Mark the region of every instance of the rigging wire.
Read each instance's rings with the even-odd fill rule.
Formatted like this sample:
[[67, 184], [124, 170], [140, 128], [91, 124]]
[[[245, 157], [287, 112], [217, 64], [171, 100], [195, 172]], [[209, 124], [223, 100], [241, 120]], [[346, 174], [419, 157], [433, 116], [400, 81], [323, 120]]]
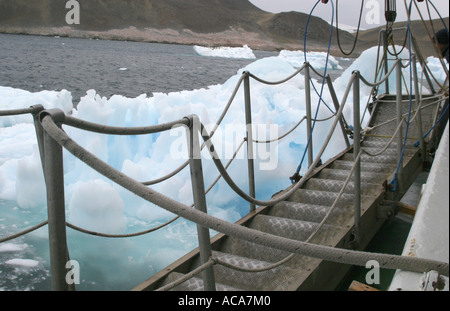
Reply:
[[353, 53], [356, 47], [356, 43], [357, 43], [360, 31], [360, 27], [363, 13], [365, 0], [362, 0], [361, 5], [360, 13], [357, 30], [356, 33], [352, 48], [351, 48], [350, 52], [348, 52], [344, 51], [341, 45], [339, 31], [339, 24], [338, 17], [339, 15], [338, 10], [339, 4], [339, 0], [336, 0], [336, 28], [337, 40], [338, 46], [342, 54], [349, 56]]
[[[331, 0], [332, 8], [332, 16], [329, 35], [327, 55], [325, 65], [324, 72], [321, 89], [319, 96], [319, 99], [315, 114], [314, 120], [312, 126], [310, 135], [309, 135], [307, 144], [303, 153], [303, 155], [299, 165], [297, 168], [296, 172], [290, 179], [293, 184], [298, 181], [300, 176], [299, 174], [306, 156], [308, 148], [311, 143], [312, 137], [321, 103], [322, 102], [331, 110], [326, 104], [323, 100], [323, 94], [325, 83], [330, 53], [334, 19], [334, 5], [333, 0]], [[318, 0], [312, 9], [308, 17], [305, 29], [304, 38], [304, 54], [305, 62], [307, 62], [306, 46], [308, 29], [309, 23], [312, 15], [314, 11], [317, 6], [321, 1]], [[317, 90], [315, 88], [314, 83], [311, 82], [317, 94]], [[323, 1], [322, 1], [323, 3], [328, 3]]]
[[[410, 91], [408, 120], [405, 135], [404, 142], [402, 147], [401, 156], [395, 173], [393, 178], [390, 183], [393, 187], [390, 191], [396, 191], [397, 189], [398, 175], [401, 164], [402, 166], [402, 161], [406, 145], [409, 127], [410, 121], [411, 112], [412, 104], [412, 93]], [[411, 19], [410, 19], [413, 0], [410, 1], [409, 9], [406, 0], [404, 0], [408, 15], [408, 24], [407, 29], [408, 27], [409, 47], [409, 58], [410, 58], [409, 62], [410, 74], [410, 88], [412, 91], [412, 49], [411, 44], [412, 40], [411, 23]], [[439, 124], [445, 115], [448, 110], [448, 105], [443, 112], [440, 117], [433, 126], [423, 137], [424, 138], [429, 135], [434, 128]], [[416, 4], [416, 8], [419, 10], [415, 1], [414, 0], [414, 4]], [[417, 148], [418, 144], [416, 141], [415, 145]]]
[[[408, 18], [407, 30], [407, 34], [409, 47], [409, 59], [410, 81], [410, 89], [411, 91], [409, 95], [409, 103], [408, 120], [406, 123], [406, 129], [403, 142], [399, 161], [398, 162], [397, 167], [392, 180], [390, 182], [391, 188], [389, 189], [393, 192], [398, 191], [398, 177], [400, 169], [403, 164], [404, 152], [405, 152], [409, 129], [411, 115], [412, 103], [412, 61], [411, 40], [412, 42], [411, 33], [411, 25], [410, 18]], [[409, 10], [405, 1], [405, 5], [409, 16], [411, 15], [412, 1], [410, 1], [410, 5]], [[387, 0], [387, 4], [389, 1]]]
[[437, 8], [436, 7], [431, 0], [427, 0], [426, 2], [428, 7], [428, 4], [431, 4], [435, 11], [438, 15], [443, 25], [447, 32], [448, 34], [449, 32], [449, 31], [444, 19]]

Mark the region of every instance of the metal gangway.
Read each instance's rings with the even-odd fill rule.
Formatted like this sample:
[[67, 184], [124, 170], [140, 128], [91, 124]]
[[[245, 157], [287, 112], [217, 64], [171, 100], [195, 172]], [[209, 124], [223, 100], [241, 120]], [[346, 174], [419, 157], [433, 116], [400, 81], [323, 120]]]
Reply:
[[[333, 289], [352, 265], [363, 266], [370, 260], [377, 260], [382, 268], [421, 272], [437, 271], [444, 276], [450, 275], [448, 263], [412, 257], [363, 252], [364, 248], [386, 220], [394, 216], [401, 206], [397, 203], [427, 161], [431, 160], [430, 152], [436, 145], [439, 136], [438, 129], [446, 109], [443, 104], [449, 98], [441, 94], [422, 95], [420, 91], [415, 59], [409, 60], [398, 59], [384, 77], [375, 82], [370, 82], [357, 71], [353, 72], [343, 97], [339, 101], [329, 76], [323, 76], [306, 63], [292, 75], [281, 81], [266, 81], [244, 71], [213, 131], [207, 132], [198, 116], [193, 115], [165, 124], [141, 127], [113, 127], [80, 120], [57, 109], [46, 109], [39, 105], [20, 110], [0, 111], [0, 115], [33, 114], [47, 192], [48, 219], [40, 224], [11, 236], [0, 238], [0, 244], [47, 225], [49, 234], [52, 290], [71, 290], [75, 287], [66, 283], [66, 275], [71, 268], [65, 265], [70, 259], [66, 238], [66, 227], [106, 238], [129, 238], [154, 232], [181, 217], [197, 224], [199, 247], [141, 284], [137, 284], [134, 290], [289, 290]], [[308, 144], [308, 169], [304, 176], [297, 175], [292, 186], [264, 202], [255, 197], [255, 167], [252, 155], [254, 144], [271, 142], [254, 140], [252, 130], [251, 97], [250, 80], [275, 85], [283, 83], [302, 73], [305, 79], [306, 93], [306, 115], [289, 131], [277, 139], [282, 139], [296, 130], [301, 123], [306, 122], [310, 137], [314, 120], [311, 111], [311, 69], [325, 80], [332, 97], [336, 110], [333, 116], [333, 123], [322, 147], [316, 156], [312, 158], [312, 143]], [[114, 235], [84, 230], [67, 222], [65, 212], [63, 148], [104, 176], [140, 197], [178, 216], [162, 226], [133, 234]], [[143, 135], [159, 133], [177, 127], [185, 127], [188, 140], [189, 160], [171, 173], [157, 180], [146, 182], [136, 181], [110, 166], [75, 142], [64, 130], [66, 126], [109, 135]], [[243, 84], [244, 91], [247, 133], [238, 150], [246, 143], [249, 191], [241, 190], [227, 172], [228, 164], [224, 165], [216, 152], [211, 139]], [[205, 195], [221, 177], [235, 192], [250, 204], [249, 213], [235, 224], [208, 215]], [[168, 179], [180, 172], [186, 165], [190, 167], [194, 205], [188, 206], [153, 190], [150, 186]], [[396, 93], [374, 96], [375, 100], [365, 104], [370, 117], [369, 125], [361, 129], [360, 100], [360, 88], [362, 83], [375, 89], [393, 75], [397, 78]], [[205, 189], [201, 153], [202, 148], [208, 149], [220, 175], [209, 189]], [[334, 132], [340, 129], [347, 142], [340, 153], [322, 165], [321, 158]], [[414, 86], [408, 96], [402, 93], [402, 68], [411, 65], [414, 70]], [[353, 123], [342, 116], [348, 96], [353, 96]], [[209, 228], [220, 233], [210, 238]]]

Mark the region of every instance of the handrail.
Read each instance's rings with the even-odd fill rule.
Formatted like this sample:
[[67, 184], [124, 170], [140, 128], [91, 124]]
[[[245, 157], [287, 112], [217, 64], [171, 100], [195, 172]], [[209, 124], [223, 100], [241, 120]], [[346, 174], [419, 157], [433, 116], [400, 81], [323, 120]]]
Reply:
[[291, 75], [284, 79], [277, 81], [269, 81], [262, 79], [258, 77], [253, 74], [249, 73], [249, 76], [256, 80], [256, 81], [260, 82], [264, 84], [271, 85], [276, 85], [284, 83], [288, 81], [297, 75], [305, 69], [306, 67], [307, 66], [311, 68], [312, 68], [308, 62], [305, 62], [302, 66], [302, 67], [297, 70]]
[[33, 113], [34, 109], [31, 107], [29, 108], [18, 109], [10, 110], [6, 110], [0, 111], [0, 116], [6, 116], [19, 115]]
[[[242, 141], [231, 161], [224, 167], [216, 152], [211, 139], [220, 124], [223, 120], [242, 83], [246, 83], [245, 96], [249, 96], [248, 77], [263, 83], [274, 85], [288, 81], [305, 69], [313, 68], [308, 62], [287, 78], [280, 81], [272, 82], [261, 79], [248, 72], [243, 72], [225, 108], [211, 133], [207, 132], [196, 116], [189, 116], [182, 119], [158, 125], [138, 127], [118, 127], [96, 124], [69, 116], [56, 109], [44, 110], [33, 107], [8, 111], [0, 111], [0, 116], [31, 113], [40, 118], [35, 118], [43, 130], [45, 144], [57, 144], [66, 149], [82, 161], [111, 180], [146, 200], [177, 215], [174, 219], [155, 228], [134, 234], [110, 235], [86, 230], [63, 221], [64, 226], [86, 233], [106, 237], [131, 237], [148, 233], [157, 230], [181, 217], [194, 222], [200, 227], [209, 228], [228, 235], [291, 253], [287, 258], [263, 268], [250, 271], [256, 272], [274, 268], [284, 263], [297, 254], [343, 263], [358, 265], [365, 265], [369, 257], [383, 262], [383, 267], [421, 272], [431, 269], [437, 270], [448, 276], [448, 264], [430, 260], [344, 250], [339, 250], [331, 247], [309, 244], [311, 239], [325, 222], [338, 201], [354, 172], [355, 178], [360, 175], [358, 167], [362, 152], [374, 156], [380, 154], [388, 148], [401, 128], [404, 118], [399, 120], [397, 115], [398, 126], [393, 136], [386, 146], [379, 153], [373, 154], [359, 148], [359, 128], [355, 127], [355, 163], [331, 209], [306, 242], [302, 242], [270, 235], [224, 221], [207, 214], [206, 209], [199, 211], [191, 208], [201, 206], [200, 201], [204, 200], [204, 196], [217, 182], [222, 177], [237, 194], [252, 204], [263, 206], [272, 205], [285, 200], [303, 185], [317, 165], [330, 140], [341, 117], [348, 96], [353, 86], [354, 112], [359, 109], [359, 80], [372, 88], [386, 81], [391, 73], [397, 68], [397, 78], [400, 73], [401, 60], [397, 59], [390, 71], [378, 82], [370, 83], [357, 72], [353, 72], [338, 110], [332, 117], [336, 117], [321, 149], [305, 174], [296, 184], [282, 194], [267, 201], [258, 200], [253, 194], [248, 195], [236, 185], [226, 170], [245, 141], [249, 143], [269, 143], [282, 139], [294, 131], [307, 117], [303, 117], [291, 130], [275, 139], [264, 141], [252, 139], [251, 135]], [[188, 129], [191, 144], [197, 130], [205, 142], [190, 145], [191, 158], [173, 172], [152, 182], [140, 183], [113, 168], [84, 149], [75, 142], [59, 127], [63, 124], [98, 133], [117, 135], [134, 135], [153, 134], [183, 126]], [[147, 186], [174, 176], [187, 166], [190, 163], [194, 197], [194, 203], [190, 207], [169, 198], [153, 190]], [[202, 178], [197, 181], [193, 178], [201, 172], [200, 150], [206, 146], [220, 174], [206, 192], [202, 190], [195, 195], [196, 190], [204, 189]], [[213, 264], [227, 264], [216, 258], [212, 258], [210, 251], [202, 259], [202, 269], [211, 270]], [[8, 238], [0, 239], [0, 243], [30, 232], [47, 224], [51, 227], [56, 224], [55, 219], [50, 220]], [[49, 170], [53, 163], [46, 150], [44, 168], [46, 181], [52, 180]], [[209, 248], [209, 237], [199, 232], [199, 239], [202, 234], [204, 243], [200, 246], [201, 253]], [[359, 202], [355, 200], [355, 227], [359, 227]], [[211, 279], [208, 288], [215, 289], [213, 273]], [[419, 103], [414, 118], [424, 108]], [[359, 114], [354, 114], [354, 122], [359, 123]], [[67, 259], [67, 254], [59, 253], [61, 260]], [[47, 189], [60, 186], [47, 184]], [[395, 102], [399, 103], [399, 92]], [[251, 102], [246, 98], [246, 106]], [[356, 200], [360, 200], [357, 189], [357, 196]], [[57, 212], [54, 217], [61, 217]], [[360, 184], [356, 179], [354, 185]]]
[[334, 132], [336, 126], [342, 113], [352, 84], [356, 75], [353, 74], [345, 94], [343, 102], [341, 105], [333, 124], [321, 149], [310, 167], [301, 180], [285, 193], [270, 200], [266, 201], [258, 200], [248, 195], [242, 190], [239, 188], [226, 171], [223, 166], [216, 152], [210, 136], [209, 136], [204, 128], [203, 124], [200, 124], [201, 130], [201, 134], [208, 147], [208, 149], [217, 168], [230, 187], [245, 200], [251, 203], [263, 206], [268, 206], [285, 200], [301, 187], [315, 168], [324, 152]]
[[42, 125], [46, 132], [53, 140], [92, 168], [106, 177], [142, 198], [186, 219], [194, 222], [204, 227], [212, 229], [230, 236], [284, 251], [335, 262], [364, 266], [368, 260], [378, 260], [384, 268], [393, 269], [401, 269], [416, 272], [435, 270], [444, 275], [449, 275], [449, 265], [438, 261], [418, 258], [354, 251], [307, 243], [277, 236], [231, 223], [191, 208], [151, 189], [135, 181], [96, 157], [76, 143], [63, 131], [56, 125], [51, 116], [47, 115], [42, 118]]
[[48, 224], [48, 222], [47, 220], [42, 222], [37, 225], [31, 227], [15, 234], [8, 236], [9, 237], [0, 238], [0, 243], [3, 243], [12, 240], [29, 233], [34, 231]]
[[294, 131], [303, 121], [307, 119], [305, 115], [295, 126], [284, 134], [276, 138], [269, 140], [261, 141], [263, 140], [257, 140], [253, 139], [253, 142], [258, 143], [264, 143], [266, 144], [274, 142], [281, 140], [286, 137]]
[[396, 60], [391, 68], [380, 80], [381, 81], [375, 82], [369, 82], [365, 77], [361, 75], [360, 78], [362, 82], [368, 86], [375, 87], [380, 85], [386, 81], [387, 81], [389, 77], [395, 69], [396, 69], [399, 62], [401, 63], [401, 60], [399, 59], [397, 60]]
[[105, 125], [98, 124], [83, 120], [67, 115], [66, 114], [64, 123], [67, 125], [88, 131], [104, 134], [119, 135], [138, 135], [153, 134], [162, 132], [167, 131], [182, 125], [188, 126], [188, 120], [182, 119], [158, 125], [151, 126], [135, 127], [117, 127]]

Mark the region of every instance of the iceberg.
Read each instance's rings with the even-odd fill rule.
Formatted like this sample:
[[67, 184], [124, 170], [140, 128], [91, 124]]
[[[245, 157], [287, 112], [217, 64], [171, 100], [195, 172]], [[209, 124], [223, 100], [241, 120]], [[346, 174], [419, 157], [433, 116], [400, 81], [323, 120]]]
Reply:
[[197, 54], [201, 56], [212, 57], [233, 58], [242, 59], [257, 59], [251, 48], [246, 45], [242, 47], [217, 47], [213, 48], [201, 46], [194, 46], [194, 50]]
[[339, 61], [334, 57], [330, 55], [328, 57], [328, 64], [327, 61], [327, 52], [307, 52], [305, 57], [305, 52], [298, 50], [300, 51], [281, 50], [279, 54], [280, 58], [284, 59], [297, 69], [303, 66], [304, 62], [308, 62], [317, 70], [324, 70], [327, 63], [327, 70], [342, 70], [343, 68], [339, 65]]
[[[427, 65], [430, 69], [433, 74], [434, 78], [440, 83], [445, 83], [446, 79], [447, 79], [447, 75], [443, 67], [444, 66], [440, 59], [436, 57], [431, 56], [426, 59], [426, 61]], [[418, 75], [421, 76], [423, 71], [422, 67], [418, 65]], [[447, 63], [444, 58], [443, 61], [448, 71], [450, 67], [448, 63]]]

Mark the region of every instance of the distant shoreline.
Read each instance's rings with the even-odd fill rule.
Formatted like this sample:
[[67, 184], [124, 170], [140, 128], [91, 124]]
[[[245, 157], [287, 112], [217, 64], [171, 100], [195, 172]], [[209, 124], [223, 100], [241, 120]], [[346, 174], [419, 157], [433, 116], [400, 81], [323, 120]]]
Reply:
[[[34, 28], [20, 27], [0, 27], [0, 33], [7, 34], [26, 35], [49, 36], [54, 36], [74, 38], [125, 41], [168, 44], [191, 45], [196, 45], [214, 47], [224, 46], [239, 47], [246, 45], [254, 50], [269, 51], [292, 50], [303, 50], [303, 42], [296, 43], [288, 42], [277, 42], [274, 40], [269, 40], [257, 33], [249, 32], [242, 30], [231, 29], [220, 33], [195, 33], [187, 29], [180, 30], [170, 29], [161, 29], [151, 28], [139, 29], [135, 27], [130, 27], [123, 29], [113, 29], [106, 31], [99, 31], [77, 30], [67, 26], [62, 27], [38, 27]], [[326, 52], [328, 45], [321, 46], [317, 44], [308, 44], [308, 51]], [[331, 54], [339, 54], [339, 50], [331, 50]]]

